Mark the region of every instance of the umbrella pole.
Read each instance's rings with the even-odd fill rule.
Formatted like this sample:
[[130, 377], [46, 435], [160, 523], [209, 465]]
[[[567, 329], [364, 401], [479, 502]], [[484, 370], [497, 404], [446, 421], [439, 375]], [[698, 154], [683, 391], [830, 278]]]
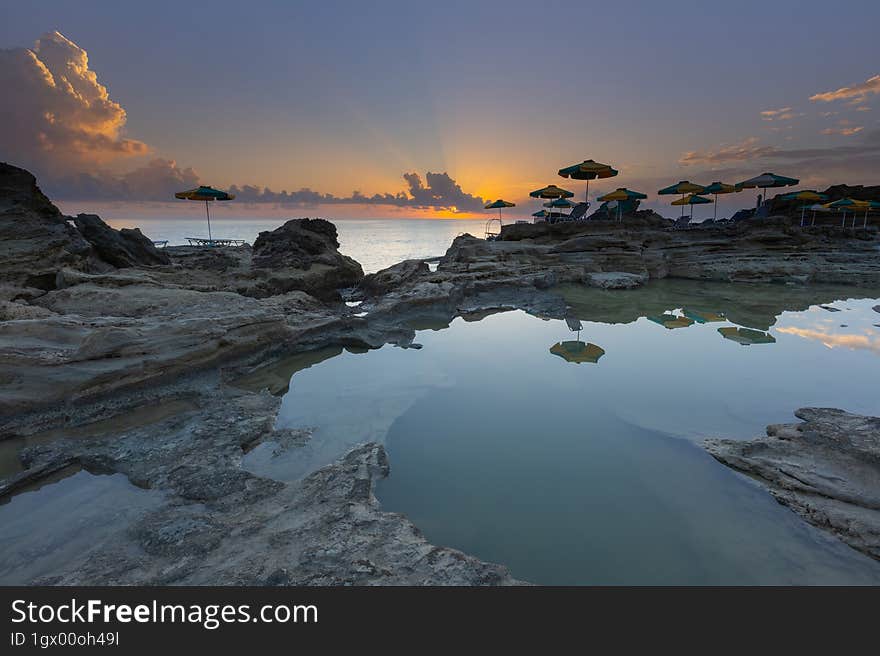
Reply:
[[811, 226], [815, 225], [816, 211], [817, 210], [813, 210], [813, 212], [811, 222]]
[[717, 220], [717, 209], [718, 199], [718, 195], [716, 192], [715, 197], [715, 203], [713, 216], [713, 220]]
[[804, 222], [805, 211], [806, 205], [803, 205], [802, 208], [802, 214], [800, 224], [801, 228], [802, 226], [803, 228]]
[[207, 220], [209, 235], [209, 241], [212, 241], [211, 227], [210, 223], [209, 204], [210, 203], [206, 200], [205, 202], [206, 206], [206, 212]]

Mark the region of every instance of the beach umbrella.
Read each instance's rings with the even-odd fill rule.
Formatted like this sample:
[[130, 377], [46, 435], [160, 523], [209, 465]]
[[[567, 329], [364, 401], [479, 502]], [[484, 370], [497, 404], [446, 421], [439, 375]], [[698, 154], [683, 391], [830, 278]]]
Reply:
[[867, 224], [867, 215], [869, 210], [880, 210], [880, 202], [876, 201], [865, 201], [868, 203], [868, 207], [865, 208], [865, 213], [863, 223], [863, 228], [866, 228]]
[[846, 211], [852, 209], [854, 214], [853, 225], [855, 224], [855, 214], [857, 210], [863, 209], [870, 210], [870, 203], [867, 201], [862, 201], [850, 198], [845, 198], [825, 204], [824, 207], [834, 210], [843, 210], [843, 215], [841, 227], [845, 227]]
[[589, 202], [588, 194], [589, 192], [589, 181], [595, 179], [604, 179], [616, 176], [619, 172], [608, 165], [589, 159], [581, 163], [559, 169], [558, 173], [561, 177], [586, 181], [585, 202]]
[[570, 198], [574, 196], [574, 193], [551, 184], [540, 189], [530, 192], [529, 196], [533, 198], [544, 199], [551, 199]]
[[676, 206], [682, 206], [691, 205], [691, 211], [690, 218], [693, 219], [693, 205], [700, 204], [708, 204], [714, 202], [710, 199], [694, 194], [690, 195], [672, 202], [671, 205]]
[[543, 202], [543, 206], [549, 208], [560, 208], [569, 209], [575, 206], [575, 203], [565, 198], [558, 198], [544, 203]]
[[484, 206], [484, 209], [498, 209], [498, 218], [499, 222], [501, 221], [502, 209], [508, 207], [514, 207], [516, 204], [500, 199], [495, 201]]
[[185, 191], [175, 193], [175, 198], [179, 199], [195, 201], [204, 201], [205, 203], [209, 237], [209, 241], [212, 241], [209, 207], [209, 203], [213, 201], [226, 201], [233, 200], [236, 195], [207, 186], [199, 186], [199, 187]]
[[815, 225], [816, 212], [829, 212], [834, 211], [824, 205], [820, 204], [814, 204], [806, 208], [811, 210], [812, 214], [811, 225]]
[[[698, 194], [703, 193], [704, 187], [685, 180], [665, 188], [658, 190], [658, 195], [681, 195], [683, 199], [687, 194]], [[684, 216], [684, 209], [682, 205], [681, 216]]]
[[768, 333], [752, 329], [740, 327], [723, 327], [718, 329], [718, 332], [726, 339], [736, 342], [742, 345], [747, 346], [754, 344], [766, 344], [775, 343], [775, 338]]
[[533, 198], [547, 199], [570, 198], [574, 196], [572, 192], [562, 189], [555, 185], [551, 184], [543, 188], [530, 192], [529, 196]]
[[616, 201], [618, 204], [618, 220], [622, 219], [620, 202], [646, 199], [647, 195], [642, 193], [624, 188], [619, 188], [614, 191], [599, 197], [598, 200], [602, 202], [607, 202]]
[[596, 363], [605, 353], [604, 349], [592, 343], [585, 343], [581, 341], [572, 340], [557, 343], [549, 349], [552, 354], [559, 356], [569, 362], [578, 364], [587, 362], [592, 363]]
[[[768, 172], [762, 174], [739, 183], [735, 185], [741, 189], [746, 188], [758, 188], [762, 189], [775, 188], [789, 186], [793, 186], [799, 184], [799, 179], [791, 178], [785, 176], [781, 176]], [[765, 191], [764, 203], [768, 202]]]
[[828, 196], [809, 190], [804, 190], [802, 191], [789, 193], [783, 196], [783, 200], [794, 201], [804, 201], [804, 205], [802, 205], [802, 213], [800, 226], [804, 225], [805, 212], [808, 205], [827, 200]]
[[734, 185], [726, 184], [716, 180], [702, 190], [704, 191], [697, 193], [712, 194], [715, 196], [715, 202], [713, 219], [717, 219], [718, 195], [722, 194], [735, 193], [739, 192], [742, 190]]

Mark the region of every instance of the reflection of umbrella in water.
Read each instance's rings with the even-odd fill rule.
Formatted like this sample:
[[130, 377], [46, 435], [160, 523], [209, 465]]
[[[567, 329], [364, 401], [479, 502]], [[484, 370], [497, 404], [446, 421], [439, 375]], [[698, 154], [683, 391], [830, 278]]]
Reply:
[[689, 326], [695, 323], [695, 320], [686, 316], [676, 315], [668, 312], [660, 315], [654, 315], [646, 317], [651, 321], [654, 322], [668, 329], [672, 329]]
[[587, 362], [592, 363], [596, 363], [605, 354], [605, 350], [595, 344], [572, 340], [568, 341], [559, 342], [549, 349], [552, 354], [559, 356], [569, 362], [578, 364]]
[[776, 342], [775, 338], [768, 333], [752, 329], [740, 327], [723, 327], [718, 329], [718, 332], [725, 338], [746, 346], [754, 344], [768, 344]]
[[700, 324], [712, 322], [718, 322], [727, 320], [723, 313], [709, 312], [694, 310], [684, 309], [683, 312], [685, 316]]

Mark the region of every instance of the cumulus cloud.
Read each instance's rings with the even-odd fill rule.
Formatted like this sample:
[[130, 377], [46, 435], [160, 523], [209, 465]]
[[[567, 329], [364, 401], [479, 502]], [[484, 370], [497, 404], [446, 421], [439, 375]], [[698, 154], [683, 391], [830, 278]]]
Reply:
[[126, 111], [110, 98], [107, 88], [99, 82], [94, 71], [90, 70], [87, 52], [56, 31], [45, 34], [36, 41], [33, 48], [0, 49], [0, 86], [8, 100], [0, 104], [0, 139], [4, 147], [4, 157], [39, 169], [95, 166], [121, 156], [142, 155], [150, 151], [144, 142], [124, 137], [123, 131], [126, 121]]
[[760, 111], [760, 113], [763, 121], [781, 121], [793, 119], [803, 115], [794, 112], [792, 107], [786, 107], [782, 108]]
[[836, 90], [815, 94], [809, 97], [811, 101], [826, 102], [830, 102], [838, 100], [851, 99], [860, 102], [867, 98], [870, 94], [880, 94], [880, 75], [875, 75], [862, 83], [851, 86], [842, 87]]
[[770, 156], [777, 150], [773, 147], [759, 145], [757, 137], [750, 137], [739, 143], [720, 146], [717, 150], [697, 151], [688, 151], [682, 154], [678, 163], [683, 166], [700, 165], [712, 165], [732, 162], [745, 161]]

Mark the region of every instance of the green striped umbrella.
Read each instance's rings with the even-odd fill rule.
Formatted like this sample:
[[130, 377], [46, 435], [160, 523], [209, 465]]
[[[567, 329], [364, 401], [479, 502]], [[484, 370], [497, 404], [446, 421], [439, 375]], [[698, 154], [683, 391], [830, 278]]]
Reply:
[[569, 209], [575, 206], [575, 203], [567, 199], [563, 198], [559, 198], [544, 203], [543, 206], [549, 208], [564, 208]]
[[618, 221], [622, 219], [621, 202], [646, 199], [647, 195], [643, 193], [627, 189], [628, 188], [619, 188], [614, 191], [599, 197], [598, 200], [602, 202], [607, 202], [616, 201], [618, 204]]
[[867, 216], [867, 211], [870, 209], [871, 201], [862, 201], [850, 198], [844, 198], [824, 205], [831, 209], [843, 210], [843, 215], [841, 227], [845, 226], [846, 213], [849, 209], [853, 210], [853, 227], [855, 226], [856, 212], [858, 210], [865, 209]]
[[233, 200], [236, 195], [208, 186], [200, 186], [196, 188], [175, 193], [175, 198], [179, 199], [205, 202], [207, 220], [208, 224], [209, 240], [212, 241], [209, 207], [209, 202], [216, 201], [226, 201]]
[[691, 211], [690, 218], [693, 219], [693, 206], [697, 204], [708, 204], [713, 202], [712, 200], [695, 194], [690, 195], [672, 202], [671, 205], [676, 206], [680, 206], [691, 205]]
[[[741, 189], [746, 188], [758, 188], [762, 189], [775, 188], [789, 186], [794, 186], [799, 184], [799, 179], [791, 178], [766, 172], [762, 174], [739, 183], [735, 185]], [[764, 203], [770, 202], [767, 198], [765, 193]]]
[[497, 199], [497, 200], [484, 206], [484, 209], [498, 209], [498, 219], [500, 223], [501, 217], [502, 209], [508, 207], [514, 207], [516, 204], [501, 199]]
[[588, 196], [589, 190], [589, 181], [593, 179], [604, 179], [616, 176], [619, 172], [608, 165], [589, 159], [581, 163], [559, 169], [558, 173], [561, 177], [586, 181], [585, 202], [589, 202]]
[[705, 187], [701, 193], [708, 194], [715, 194], [715, 202], [713, 219], [717, 219], [718, 194], [738, 193], [742, 190], [734, 185], [725, 184], [719, 181], [716, 181]]
[[575, 195], [571, 192], [555, 185], [551, 184], [543, 188], [530, 192], [529, 196], [533, 198], [544, 199], [551, 199], [570, 198]]
[[[788, 201], [804, 201], [802, 208], [802, 213], [800, 225], [803, 226], [805, 218], [805, 211], [807, 207], [821, 201], [828, 201], [828, 196], [809, 190], [802, 190], [802, 191], [785, 194], [782, 198]], [[812, 217], [815, 218], [815, 212]]]
[[[665, 188], [658, 190], [658, 195], [681, 195], [683, 200], [687, 194], [696, 194], [703, 193], [705, 188], [703, 186], [684, 180]], [[684, 217], [684, 207], [682, 206], [681, 216]]]
[[529, 196], [533, 198], [549, 199], [566, 198], [570, 198], [574, 196], [572, 192], [562, 189], [555, 185], [551, 184], [543, 188], [530, 192]]

